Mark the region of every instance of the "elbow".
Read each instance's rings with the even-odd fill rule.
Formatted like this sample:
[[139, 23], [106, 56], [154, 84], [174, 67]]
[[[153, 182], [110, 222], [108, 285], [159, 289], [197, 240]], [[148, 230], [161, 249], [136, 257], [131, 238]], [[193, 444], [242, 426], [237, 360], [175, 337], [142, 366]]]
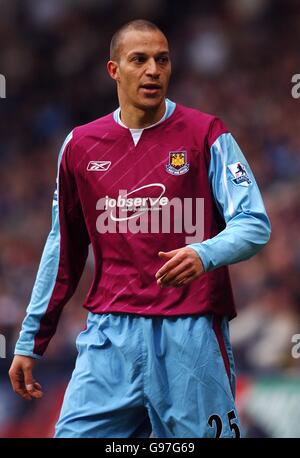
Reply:
[[262, 242], [262, 246], [265, 246], [269, 241], [271, 237], [271, 226], [269, 218], [266, 215], [264, 222], [260, 225], [262, 226], [261, 229], [262, 234], [261, 237]]
[[244, 227], [244, 231], [239, 233], [240, 238], [243, 239], [243, 246], [244, 248], [241, 252], [241, 260], [246, 260], [251, 258], [261, 251], [269, 241], [271, 236], [271, 225], [268, 216], [265, 214], [260, 213], [255, 215], [248, 215], [247, 222]]
[[265, 217], [256, 221], [256, 235], [254, 239], [252, 239], [252, 245], [254, 250], [254, 254], [255, 254], [262, 250], [267, 243], [269, 242], [271, 235], [271, 225], [269, 220], [267, 216], [265, 214]]

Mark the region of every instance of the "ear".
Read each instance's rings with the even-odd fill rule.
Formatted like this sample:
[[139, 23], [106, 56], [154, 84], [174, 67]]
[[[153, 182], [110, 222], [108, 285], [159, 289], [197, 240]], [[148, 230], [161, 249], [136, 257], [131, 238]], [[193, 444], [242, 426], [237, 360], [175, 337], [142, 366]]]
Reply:
[[110, 60], [107, 64], [107, 70], [111, 78], [118, 82], [119, 79], [119, 71], [118, 67], [119, 67], [117, 62], [115, 61]]

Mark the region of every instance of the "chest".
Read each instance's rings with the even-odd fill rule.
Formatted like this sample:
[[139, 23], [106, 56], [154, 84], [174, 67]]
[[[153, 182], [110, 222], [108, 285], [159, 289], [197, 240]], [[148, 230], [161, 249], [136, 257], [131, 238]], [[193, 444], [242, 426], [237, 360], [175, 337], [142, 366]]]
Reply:
[[77, 167], [77, 177], [79, 184], [89, 196], [100, 197], [116, 198], [120, 195], [134, 194], [136, 198], [165, 196], [169, 199], [176, 197], [188, 197], [199, 191], [204, 183], [203, 177], [207, 176], [207, 166], [204, 153], [201, 149], [192, 139], [185, 135], [164, 135], [144, 130], [139, 141], [135, 146], [129, 131], [119, 138], [110, 139], [96, 143], [93, 148], [87, 148]]

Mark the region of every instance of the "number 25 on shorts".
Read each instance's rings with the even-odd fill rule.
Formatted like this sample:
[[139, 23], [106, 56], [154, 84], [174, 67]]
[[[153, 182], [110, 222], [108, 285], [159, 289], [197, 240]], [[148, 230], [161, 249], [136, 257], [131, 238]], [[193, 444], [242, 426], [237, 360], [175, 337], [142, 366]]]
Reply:
[[[208, 421], [208, 425], [213, 428], [214, 426], [216, 429], [216, 433], [215, 438], [220, 438], [222, 433], [223, 428], [223, 424], [222, 420], [220, 416], [216, 414], [214, 414], [209, 417]], [[228, 421], [230, 429], [234, 432], [235, 436], [233, 437], [238, 438], [240, 438], [241, 437], [240, 430], [238, 426], [234, 421], [236, 418], [235, 412], [232, 410], [227, 413]]]

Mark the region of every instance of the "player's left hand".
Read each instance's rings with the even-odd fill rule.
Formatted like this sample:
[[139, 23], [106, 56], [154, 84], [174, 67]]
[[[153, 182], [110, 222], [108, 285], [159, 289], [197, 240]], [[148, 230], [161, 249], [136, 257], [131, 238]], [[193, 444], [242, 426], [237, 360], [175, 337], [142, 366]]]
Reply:
[[191, 248], [183, 247], [167, 252], [163, 252], [161, 251], [157, 254], [166, 262], [157, 272], [155, 276], [157, 280], [157, 284], [161, 287], [165, 287], [169, 286], [180, 287], [187, 285], [204, 273], [204, 268], [201, 260], [197, 253]]

